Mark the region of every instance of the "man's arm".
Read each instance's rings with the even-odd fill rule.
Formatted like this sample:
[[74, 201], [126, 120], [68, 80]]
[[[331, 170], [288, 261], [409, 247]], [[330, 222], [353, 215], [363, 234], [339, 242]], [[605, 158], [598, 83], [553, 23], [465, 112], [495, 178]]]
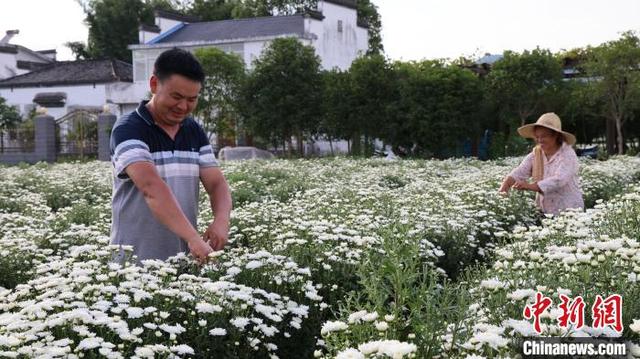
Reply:
[[181, 209], [177, 201], [169, 188], [159, 175], [154, 164], [147, 162], [135, 162], [126, 167], [126, 173], [131, 178], [137, 189], [141, 191], [147, 204], [155, 218], [187, 243], [193, 256], [201, 262], [205, 260], [212, 249], [202, 238], [197, 231], [188, 220]]
[[200, 169], [200, 178], [209, 196], [214, 217], [214, 221], [209, 225], [205, 234], [205, 240], [208, 240], [214, 250], [219, 250], [223, 249], [227, 242], [228, 238], [230, 215], [232, 207], [232, 202], [230, 190], [222, 171], [217, 167], [206, 167]]

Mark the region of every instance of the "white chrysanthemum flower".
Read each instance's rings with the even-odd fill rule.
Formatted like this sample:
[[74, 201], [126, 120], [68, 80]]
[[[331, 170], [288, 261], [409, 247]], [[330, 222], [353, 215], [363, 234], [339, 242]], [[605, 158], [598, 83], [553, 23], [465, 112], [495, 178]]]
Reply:
[[361, 320], [365, 322], [372, 322], [376, 320], [379, 316], [377, 312], [371, 312], [373, 313], [368, 313], [362, 316]]
[[227, 333], [226, 329], [222, 328], [214, 328], [209, 331], [209, 333], [210, 335], [215, 336], [225, 336]]
[[190, 354], [191, 355], [195, 354], [194, 349], [189, 346], [185, 344], [179, 344], [181, 345], [172, 346], [170, 349], [171, 351], [179, 354], [182, 355]]
[[365, 355], [356, 349], [352, 348], [345, 349], [347, 350], [342, 351], [337, 354], [336, 359], [365, 359]]
[[492, 290], [495, 290], [506, 287], [506, 283], [502, 282], [496, 278], [491, 278], [493, 279], [489, 279], [481, 281], [480, 285], [483, 289], [484, 288]]
[[363, 316], [367, 314], [367, 311], [365, 310], [360, 310], [362, 311], [355, 312], [350, 314], [348, 318], [348, 323], [352, 324], [358, 322], [362, 319]]
[[379, 331], [386, 331], [389, 327], [388, 323], [384, 321], [380, 321], [382, 322], [376, 322], [375, 324], [375, 328]]
[[144, 309], [137, 307], [129, 307], [124, 310], [126, 311], [128, 316], [130, 319], [134, 319], [141, 318], [144, 314]]
[[232, 325], [240, 329], [244, 329], [250, 322], [250, 320], [248, 318], [244, 317], [239, 317], [235, 318], [230, 321]]
[[155, 353], [154, 350], [148, 347], [137, 347], [135, 351], [136, 356], [143, 358], [153, 358], [155, 357]]
[[321, 335], [325, 335], [332, 332], [336, 331], [340, 331], [348, 329], [348, 325], [346, 323], [339, 321], [329, 321], [325, 323], [324, 323], [321, 329]]
[[531, 289], [518, 289], [514, 291], [508, 294], [507, 293], [507, 298], [514, 300], [521, 300], [527, 298], [531, 298], [535, 296], [536, 292], [535, 290]]

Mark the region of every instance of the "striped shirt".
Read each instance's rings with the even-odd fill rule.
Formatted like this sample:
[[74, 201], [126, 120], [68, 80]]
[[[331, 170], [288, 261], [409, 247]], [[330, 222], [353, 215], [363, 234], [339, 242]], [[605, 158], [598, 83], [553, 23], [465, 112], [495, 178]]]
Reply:
[[[111, 243], [118, 245], [131, 245], [139, 261], [146, 259], [166, 259], [181, 252], [188, 252], [187, 244], [165, 226], [155, 219], [142, 194], [125, 172], [127, 166], [137, 162], [149, 162], [154, 164], [160, 176], [167, 184], [187, 218], [196, 229], [196, 224], [199, 196], [199, 172], [201, 168], [219, 166], [207, 137], [201, 126], [191, 118], [186, 118], [181, 124], [175, 138], [171, 139], [167, 133], [154, 122], [146, 106], [147, 101], [143, 101], [137, 110], [122, 117], [115, 124], [110, 137], [111, 160], [113, 167], [113, 182]], [[123, 259], [121, 250], [119, 260]]]

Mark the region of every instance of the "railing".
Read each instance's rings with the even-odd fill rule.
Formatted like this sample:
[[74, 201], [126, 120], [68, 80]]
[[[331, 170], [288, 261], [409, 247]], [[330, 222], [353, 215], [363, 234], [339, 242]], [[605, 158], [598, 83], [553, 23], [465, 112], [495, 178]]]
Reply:
[[35, 133], [33, 128], [19, 128], [17, 129], [11, 129], [0, 131], [0, 153], [34, 152], [35, 148]]

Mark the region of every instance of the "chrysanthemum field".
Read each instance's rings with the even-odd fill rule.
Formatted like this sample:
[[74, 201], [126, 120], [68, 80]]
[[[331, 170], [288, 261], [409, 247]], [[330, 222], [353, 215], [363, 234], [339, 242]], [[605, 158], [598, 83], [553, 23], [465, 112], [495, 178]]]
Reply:
[[[507, 358], [518, 356], [518, 338], [534, 336], [587, 336], [624, 337], [631, 353], [640, 356], [640, 186], [640, 157], [616, 157], [604, 162], [588, 160], [581, 162], [581, 179], [588, 210], [547, 218], [536, 216], [531, 194], [513, 191], [507, 198], [496, 194], [501, 179], [520, 161], [516, 158], [487, 162], [464, 159], [440, 161], [401, 161], [336, 159], [256, 161], [225, 163], [223, 169], [232, 189], [234, 204], [229, 245], [202, 267], [185, 255], [166, 261], [147, 261], [141, 266], [111, 263], [113, 248], [109, 247], [111, 164], [102, 162], [0, 167], [0, 357], [133, 358], [193, 357], [198, 358], [372, 358], [376, 357]], [[560, 295], [583, 298], [588, 307], [600, 296], [622, 296], [622, 334], [608, 327], [594, 328], [589, 310], [580, 329], [558, 325]], [[523, 319], [523, 309], [535, 301], [537, 292], [553, 299], [555, 305], [542, 315], [540, 334], [535, 331], [533, 320]], [[211, 211], [203, 194], [199, 222], [202, 231], [211, 220]]]

